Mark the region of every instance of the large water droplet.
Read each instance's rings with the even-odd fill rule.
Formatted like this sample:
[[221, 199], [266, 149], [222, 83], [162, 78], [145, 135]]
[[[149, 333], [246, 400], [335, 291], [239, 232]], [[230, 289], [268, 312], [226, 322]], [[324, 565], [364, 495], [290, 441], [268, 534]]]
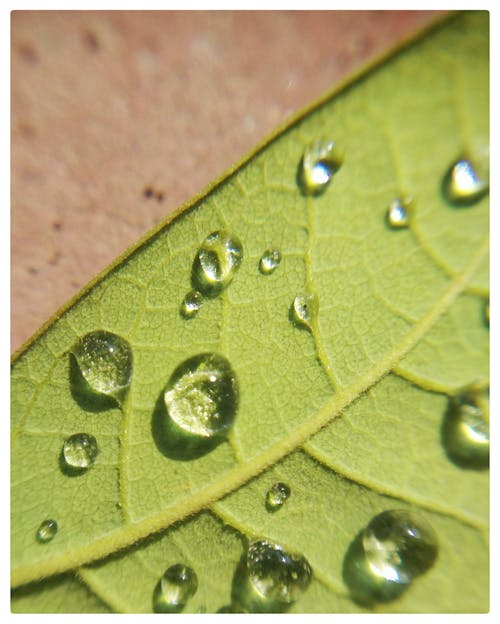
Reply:
[[170, 418], [181, 434], [203, 438], [212, 438], [225, 433], [233, 424], [238, 404], [238, 386], [235, 374], [226, 358], [220, 355], [212, 353], [204, 353], [190, 358], [177, 367], [170, 379], [164, 395], [165, 404]]
[[197, 576], [193, 569], [188, 566], [179, 563], [171, 566], [167, 569], [156, 587], [153, 600], [155, 613], [176, 613], [182, 611], [188, 601], [196, 592], [198, 585], [198, 581]]
[[450, 166], [443, 179], [442, 188], [447, 199], [456, 206], [467, 206], [475, 203], [488, 193], [489, 189], [489, 177], [485, 167], [480, 167], [479, 164], [465, 158], [460, 158]]
[[287, 606], [296, 601], [309, 585], [312, 577], [312, 570], [307, 560], [301, 555], [285, 551], [281, 545], [265, 540], [261, 540], [250, 543], [246, 558], [246, 586], [240, 596], [240, 601], [244, 607], [251, 611], [280, 611], [285, 610]]
[[394, 510], [384, 512], [374, 517], [367, 526], [363, 533], [362, 540], [363, 547], [368, 564], [374, 574], [388, 581], [397, 583], [408, 584], [416, 577], [424, 573], [433, 565], [438, 553], [438, 544], [435, 532], [426, 521], [417, 517], [411, 512], [403, 510]]
[[185, 297], [181, 306], [181, 313], [184, 318], [188, 319], [192, 318], [197, 315], [197, 314], [200, 309], [203, 302], [203, 296], [199, 291], [193, 290], [188, 292]]
[[132, 352], [130, 346], [126, 340], [119, 336], [110, 332], [102, 330], [97, 330], [84, 336], [73, 346], [72, 351], [80, 371], [90, 391], [95, 393], [112, 397], [119, 403], [121, 403], [129, 387], [132, 374]]
[[426, 572], [435, 562], [438, 552], [438, 542], [435, 532], [424, 519], [407, 510], [390, 510], [377, 515], [370, 522], [356, 537], [350, 545], [344, 559], [343, 568], [343, 577], [353, 599], [360, 604], [368, 606], [378, 602], [389, 602], [401, 596], [418, 576]]
[[396, 198], [389, 205], [386, 216], [388, 225], [394, 229], [400, 229], [408, 227], [410, 222], [410, 205], [412, 200], [409, 198]]
[[266, 509], [272, 512], [276, 511], [281, 508], [288, 499], [290, 497], [291, 491], [290, 487], [284, 483], [278, 482], [271, 486], [267, 493], [266, 498]]
[[448, 409], [445, 415], [442, 432], [444, 447], [450, 459], [455, 463], [464, 468], [483, 469], [489, 467], [489, 451], [490, 445], [489, 422], [489, 406], [486, 392], [481, 393], [466, 392], [450, 399]]
[[313, 293], [307, 293], [309, 294], [297, 295], [294, 299], [292, 305], [292, 316], [295, 323], [306, 327], [311, 330], [312, 324], [318, 312], [318, 301], [317, 296]]
[[236, 236], [222, 230], [211, 233], [202, 243], [197, 253], [193, 264], [192, 277], [194, 287], [207, 296], [216, 296], [230, 284], [243, 259], [243, 249], [240, 241]]
[[263, 254], [260, 260], [259, 264], [259, 268], [262, 274], [267, 275], [273, 273], [280, 263], [281, 261], [281, 252], [277, 249], [267, 249]]
[[86, 433], [79, 433], [71, 436], [65, 440], [63, 447], [63, 457], [67, 467], [79, 469], [87, 469], [93, 465], [98, 454], [98, 446], [95, 437]]
[[39, 527], [36, 534], [36, 538], [39, 543], [47, 543], [51, 541], [56, 535], [58, 530], [58, 526], [56, 521], [52, 519], [47, 519], [42, 522]]
[[299, 165], [298, 174], [298, 183], [304, 195], [320, 195], [325, 191], [331, 180], [333, 175], [341, 167], [343, 160], [343, 153], [334, 141], [318, 140], [309, 145], [305, 150]]

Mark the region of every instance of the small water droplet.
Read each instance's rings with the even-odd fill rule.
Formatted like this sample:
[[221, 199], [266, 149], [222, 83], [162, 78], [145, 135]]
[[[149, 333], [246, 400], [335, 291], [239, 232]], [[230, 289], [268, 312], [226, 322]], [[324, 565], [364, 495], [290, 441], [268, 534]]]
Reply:
[[490, 445], [489, 422], [489, 411], [487, 393], [465, 392], [457, 396], [450, 398], [448, 408], [444, 418], [442, 434], [445, 449], [450, 459], [455, 463], [464, 468], [484, 469], [489, 467], [489, 449]]
[[318, 140], [309, 145], [305, 150], [299, 165], [298, 176], [298, 183], [304, 195], [320, 195], [325, 191], [331, 181], [332, 177], [341, 166], [343, 161], [343, 153], [334, 141]]
[[120, 403], [129, 387], [132, 373], [132, 352], [130, 346], [126, 340], [119, 336], [110, 332], [102, 330], [98, 330], [85, 335], [73, 346], [72, 351], [80, 371], [90, 390], [95, 393], [112, 397]]
[[276, 511], [280, 509], [290, 496], [291, 490], [289, 486], [281, 482], [277, 482], [271, 486], [267, 493], [266, 498], [266, 509], [272, 512]]
[[39, 543], [47, 543], [51, 541], [56, 535], [58, 530], [58, 526], [56, 521], [52, 519], [47, 519], [42, 522], [39, 527], [36, 534], [36, 538]]
[[242, 597], [244, 607], [251, 611], [265, 610], [272, 611], [281, 611], [297, 600], [310, 584], [312, 577], [312, 570], [307, 560], [302, 555], [284, 551], [282, 546], [266, 540], [258, 540], [250, 544], [247, 552], [246, 561], [247, 587]]
[[363, 532], [362, 541], [364, 552], [369, 566], [374, 574], [388, 581], [403, 584], [408, 584], [416, 577], [427, 571], [433, 564], [437, 556], [438, 550], [437, 536], [428, 523], [411, 512], [403, 510], [384, 511], [372, 519]]
[[198, 582], [197, 576], [193, 569], [183, 564], [178, 563], [171, 566], [166, 570], [155, 589], [153, 601], [154, 605], [154, 611], [158, 613], [178, 613], [183, 609], [190, 598], [197, 592]]
[[203, 302], [203, 297], [201, 293], [196, 290], [192, 290], [186, 294], [181, 307], [181, 313], [184, 318], [188, 319], [192, 318], [197, 315], [197, 314], [200, 309]]
[[272, 274], [281, 262], [281, 254], [279, 250], [275, 249], [267, 249], [263, 254], [260, 260], [259, 264], [259, 268], [262, 274], [267, 275]]
[[66, 464], [69, 468], [86, 469], [93, 465], [98, 454], [98, 446], [95, 437], [86, 433], [79, 433], [71, 436], [65, 440], [63, 447], [63, 457]]
[[238, 405], [238, 386], [236, 376], [227, 359], [220, 355], [212, 353], [203, 353], [190, 358], [177, 367], [170, 379], [164, 395], [165, 404], [171, 421], [175, 424], [181, 433], [204, 438], [211, 438], [226, 433], [233, 423]]
[[206, 296], [216, 296], [230, 284], [243, 259], [243, 249], [240, 241], [236, 236], [222, 230], [211, 233], [202, 243], [197, 253], [193, 264], [192, 277], [194, 287]]
[[475, 203], [488, 193], [489, 189], [489, 177], [486, 168], [466, 158], [461, 158], [452, 164], [444, 176], [442, 186], [445, 197], [452, 203], [457, 206], [468, 206]]
[[312, 328], [312, 324], [318, 312], [318, 301], [316, 295], [312, 293], [302, 295], [298, 295], [294, 298], [292, 306], [292, 315], [294, 320], [297, 324], [302, 325], [310, 329]]
[[398, 229], [407, 228], [410, 223], [410, 205], [412, 200], [409, 198], [395, 198], [389, 205], [386, 216], [388, 225], [394, 229]]

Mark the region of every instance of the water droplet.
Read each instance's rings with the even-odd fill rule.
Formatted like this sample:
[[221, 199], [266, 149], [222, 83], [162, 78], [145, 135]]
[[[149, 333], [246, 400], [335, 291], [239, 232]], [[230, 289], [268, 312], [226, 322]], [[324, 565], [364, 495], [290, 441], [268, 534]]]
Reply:
[[393, 583], [408, 584], [416, 577], [424, 573], [433, 565], [438, 553], [438, 544], [435, 532], [426, 521], [417, 517], [411, 512], [403, 510], [384, 511], [374, 517], [367, 526], [362, 535], [362, 543], [366, 559], [373, 574]]
[[410, 205], [412, 200], [408, 198], [395, 198], [390, 204], [388, 208], [386, 218], [387, 218], [387, 222], [392, 229], [400, 229], [408, 227], [410, 222]]
[[216, 296], [230, 284], [243, 259], [243, 249], [240, 241], [236, 236], [222, 230], [211, 233], [202, 243], [195, 257], [192, 274], [194, 287], [207, 296]]
[[98, 447], [96, 439], [92, 435], [85, 433], [79, 433], [71, 436], [65, 440], [63, 447], [63, 457], [67, 466], [71, 468], [86, 469], [93, 465], [98, 453]]
[[182, 611], [189, 599], [197, 592], [198, 582], [197, 576], [193, 569], [188, 566], [179, 563], [171, 566], [166, 570], [156, 587], [153, 600], [155, 613], [174, 613]]
[[442, 186], [445, 197], [452, 203], [457, 206], [467, 206], [475, 203], [489, 192], [489, 177], [485, 167], [481, 167], [478, 163], [474, 163], [470, 160], [466, 158], [461, 158], [452, 164], [444, 176]]
[[184, 318], [188, 319], [192, 318], [197, 315], [197, 314], [200, 309], [203, 302], [203, 297], [201, 293], [196, 290], [192, 290], [186, 294], [181, 307], [181, 313]]
[[490, 304], [489, 300], [485, 302], [484, 309], [484, 320], [487, 326], [489, 327], [490, 321]]
[[418, 576], [425, 573], [435, 562], [438, 552], [438, 542], [434, 530], [424, 519], [407, 510], [390, 510], [378, 514], [370, 522], [355, 538], [350, 545], [344, 558], [342, 574], [344, 581], [349, 588], [353, 600], [367, 607], [379, 602], [389, 602], [401, 596], [411, 585]]
[[448, 409], [445, 415], [442, 432], [444, 447], [450, 459], [463, 468], [483, 469], [489, 467], [489, 449], [490, 445], [489, 422], [489, 407], [486, 392], [480, 393], [466, 392], [450, 399]]
[[39, 527], [36, 534], [37, 541], [40, 543], [47, 543], [51, 541], [56, 535], [58, 530], [58, 526], [56, 521], [52, 519], [47, 519], [42, 522]]
[[343, 160], [343, 154], [334, 141], [318, 140], [309, 145], [305, 150], [299, 165], [298, 176], [298, 183], [304, 195], [320, 195], [325, 191], [331, 180], [333, 175], [341, 167]]
[[242, 606], [252, 606], [249, 610], [254, 611], [260, 608], [272, 610], [282, 610], [297, 600], [310, 584], [312, 576], [312, 570], [308, 562], [302, 555], [293, 553], [287, 552], [279, 545], [266, 540], [260, 540], [249, 544], [246, 560], [246, 571], [248, 579], [247, 595], [243, 599], [248, 603]]
[[204, 353], [190, 358], [177, 367], [170, 379], [164, 395], [165, 404], [171, 421], [176, 425], [180, 433], [205, 438], [212, 438], [225, 433], [233, 424], [238, 404], [238, 386], [235, 374], [226, 358], [220, 355], [212, 353]]
[[272, 512], [276, 511], [281, 508], [286, 501], [289, 497], [291, 493], [289, 486], [281, 482], [277, 482], [271, 486], [267, 493], [266, 498], [266, 509]]
[[294, 298], [292, 306], [292, 315], [294, 320], [297, 324], [302, 325], [310, 329], [318, 311], [318, 301], [316, 295], [312, 293], [302, 295], [298, 295]]
[[262, 274], [267, 275], [273, 273], [280, 263], [281, 261], [281, 254], [279, 250], [275, 249], [267, 249], [263, 254], [260, 260], [259, 264], [259, 268]]
[[90, 390], [95, 393], [112, 397], [120, 403], [129, 387], [132, 373], [132, 351], [127, 341], [119, 336], [110, 332], [102, 330], [97, 330], [82, 337], [74, 346], [72, 350], [80, 371]]

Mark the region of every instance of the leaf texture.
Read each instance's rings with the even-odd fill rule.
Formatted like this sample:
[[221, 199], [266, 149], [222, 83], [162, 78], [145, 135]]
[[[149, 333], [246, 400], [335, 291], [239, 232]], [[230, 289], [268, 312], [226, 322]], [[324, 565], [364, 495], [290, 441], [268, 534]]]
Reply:
[[[200, 586], [185, 610], [213, 612], [230, 603], [236, 570], [248, 539], [264, 536], [306, 556], [314, 571], [313, 583], [290, 610], [297, 612], [360, 612], [365, 608], [352, 600], [343, 575], [343, 560], [352, 540], [377, 512], [410, 507], [429, 520], [439, 536], [439, 556], [435, 566], [396, 601], [377, 606], [377, 611], [416, 612], [488, 611], [488, 471], [466, 470], [449, 461], [439, 435], [449, 396], [471, 384], [487, 387], [489, 332], [483, 318], [488, 291], [488, 197], [467, 208], [455, 208], [441, 195], [441, 180], [448, 166], [464, 153], [474, 153], [488, 145], [488, 13], [459, 14], [329, 97], [294, 122], [198, 200], [171, 219], [94, 282], [15, 357], [12, 373], [12, 554], [13, 610], [20, 612], [152, 612], [154, 587], [167, 567], [180, 561], [196, 569]], [[206, 351], [225, 354], [237, 374], [242, 398], [230, 438], [202, 456], [181, 460], [165, 450], [155, 428], [163, 390], [174, 369], [187, 358]], [[133, 380], [123, 408], [89, 409], [72, 395], [69, 351], [78, 338], [98, 328], [113, 332], [130, 341], [134, 357]], [[178, 311], [190, 284], [194, 253], [207, 235], [218, 228], [235, 232], [244, 245], [244, 261], [233, 282], [221, 296], [206, 301], [195, 319], [185, 320]], [[297, 187], [297, 167], [306, 146], [322, 136], [337, 141], [345, 149], [345, 161], [324, 195], [306, 198]], [[96, 436], [100, 450], [97, 463], [83, 475], [69, 476], [59, 469], [61, 447], [66, 437], [81, 430]], [[318, 294], [319, 313], [309, 332], [289, 321], [292, 298], [308, 289]], [[391, 230], [385, 222], [386, 207], [396, 197], [409, 194], [415, 198], [410, 228]], [[264, 503], [266, 491], [277, 480], [290, 484], [292, 496], [277, 514], [267, 513]], [[261, 254], [269, 247], [279, 248], [283, 260], [275, 272], [264, 277], [257, 268]], [[47, 517], [58, 519], [59, 531], [49, 545], [34, 540], [38, 525]]]

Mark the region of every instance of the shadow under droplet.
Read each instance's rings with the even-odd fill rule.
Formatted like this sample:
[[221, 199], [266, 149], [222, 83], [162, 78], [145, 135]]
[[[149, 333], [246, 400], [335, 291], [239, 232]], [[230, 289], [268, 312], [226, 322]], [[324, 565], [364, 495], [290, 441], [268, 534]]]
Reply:
[[208, 453], [221, 443], [224, 439], [223, 437], [203, 438], [187, 434], [178, 427], [172, 420], [167, 411], [164, 400], [164, 390], [162, 390], [156, 402], [152, 416], [151, 424], [152, 436], [156, 446], [159, 451], [168, 458], [183, 461], [189, 461], [200, 457]]
[[74, 399], [83, 410], [91, 412], [99, 412], [110, 409], [116, 408], [119, 404], [115, 398], [94, 392], [83, 376], [74, 355], [70, 353], [69, 379], [70, 383], [71, 393]]
[[59, 457], [59, 461], [58, 459], [60, 469], [63, 474], [69, 477], [74, 477], [83, 475], [87, 472], [88, 468], [73, 467], [67, 464], [64, 458], [64, 452], [62, 447]]
[[385, 603], [394, 600], [403, 594], [409, 585], [388, 580], [374, 573], [370, 567], [362, 546], [362, 537], [363, 531], [360, 531], [350, 545], [344, 558], [342, 571], [343, 579], [349, 590], [352, 598], [355, 602], [364, 607], [371, 607], [376, 603]]

